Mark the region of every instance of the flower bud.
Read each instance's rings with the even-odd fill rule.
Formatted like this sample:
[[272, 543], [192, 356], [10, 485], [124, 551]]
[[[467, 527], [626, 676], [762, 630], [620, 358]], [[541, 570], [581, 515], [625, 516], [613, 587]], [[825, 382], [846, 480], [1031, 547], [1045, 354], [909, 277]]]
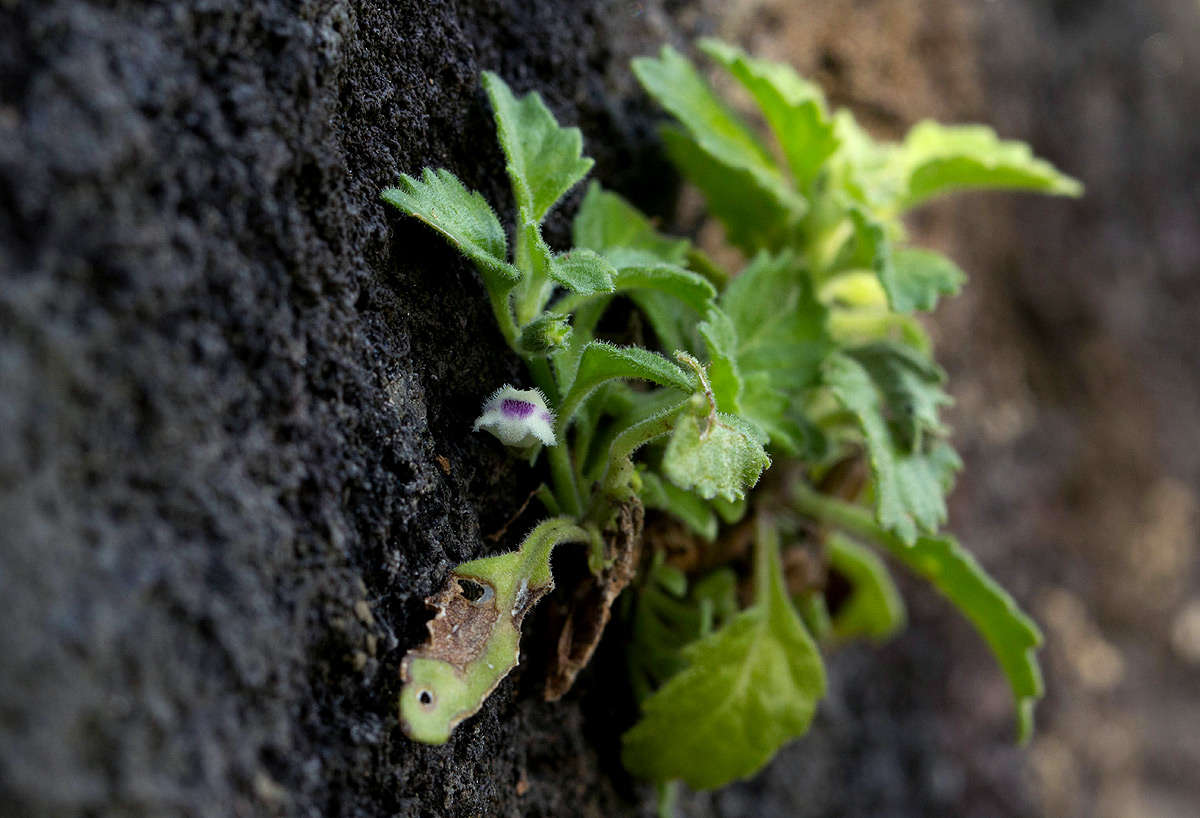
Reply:
[[562, 313], [544, 312], [521, 329], [520, 344], [522, 349], [531, 354], [544, 354], [553, 352], [565, 346], [572, 332], [567, 315]]

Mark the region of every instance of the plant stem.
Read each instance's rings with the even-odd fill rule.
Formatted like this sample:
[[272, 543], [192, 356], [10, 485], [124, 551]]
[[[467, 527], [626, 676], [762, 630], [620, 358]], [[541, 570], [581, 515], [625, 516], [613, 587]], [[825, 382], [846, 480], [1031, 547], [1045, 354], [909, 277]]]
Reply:
[[547, 452], [550, 468], [554, 494], [558, 501], [563, 512], [576, 518], [582, 514], [583, 508], [582, 499], [564, 430], [554, 446], [548, 447]]
[[793, 488], [792, 499], [792, 508], [821, 522], [830, 524], [852, 535], [875, 543], [889, 551], [902, 556], [911, 549], [894, 535], [879, 526], [871, 512], [861, 506], [818, 492], [806, 485], [800, 484]]

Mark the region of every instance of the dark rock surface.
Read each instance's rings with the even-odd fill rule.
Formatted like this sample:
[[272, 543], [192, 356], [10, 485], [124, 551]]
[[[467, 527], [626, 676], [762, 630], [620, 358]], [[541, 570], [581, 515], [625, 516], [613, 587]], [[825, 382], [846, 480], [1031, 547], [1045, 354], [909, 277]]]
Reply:
[[[43, 2], [0, 3], [0, 594], [6, 610], [0, 648], [0, 813], [20, 815], [495, 815], [618, 813], [618, 797], [583, 730], [578, 698], [548, 707], [511, 679], [445, 749], [415, 746], [396, 727], [397, 666], [404, 649], [423, 638], [424, 600], [452, 564], [506, 546], [483, 541], [524, 501], [536, 477], [488, 438], [468, 433], [482, 397], [520, 370], [499, 339], [474, 271], [421, 227], [399, 221], [377, 198], [399, 172], [444, 165], [506, 209], [509, 195], [478, 74], [496, 69], [520, 91], [538, 88], [564, 122], [581, 124], [604, 179], [652, 205], [665, 174], [649, 140], [648, 106], [631, 93], [626, 51], [659, 40], [634, 7], [592, 2], [303, 2], [224, 0], [197, 3]], [[550, 235], [561, 240], [566, 217], [559, 213]]]

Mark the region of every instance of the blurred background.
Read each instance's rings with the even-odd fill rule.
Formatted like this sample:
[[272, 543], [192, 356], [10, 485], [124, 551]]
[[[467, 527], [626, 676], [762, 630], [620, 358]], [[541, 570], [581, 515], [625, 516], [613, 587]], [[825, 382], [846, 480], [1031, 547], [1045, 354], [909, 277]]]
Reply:
[[[862, 814], [920, 814], [941, 804], [949, 815], [1190, 816], [1200, 814], [1200, 544], [1197, 532], [1200, 477], [1200, 38], [1200, 3], [1190, 0], [847, 0], [744, 0], [698, 8], [699, 24], [759, 55], [790, 61], [826, 88], [833, 103], [848, 106], [878, 134], [896, 137], [919, 118], [988, 122], [1004, 137], [1021, 139], [1087, 186], [1078, 202], [996, 194], [965, 195], [927, 208], [910, 221], [916, 238], [948, 253], [972, 276], [962, 295], [943, 304], [931, 323], [957, 404], [949, 413], [966, 465], [952, 503], [951, 526], [1043, 625], [1048, 696], [1038, 710], [1038, 732], [1027, 754], [999, 749], [994, 730], [1007, 729], [1009, 703], [1003, 681], [971, 634], [911, 587], [915, 617], [909, 633], [879, 661], [856, 655], [839, 658], [841, 675], [870, 674], [911, 673], [912, 706], [933, 709], [936, 762], [916, 762], [909, 773], [927, 801], [909, 810], [884, 792], [863, 796]], [[913, 667], [919, 643], [927, 646], [933, 667]], [[845, 704], [869, 714], [878, 704], [868, 696]]]

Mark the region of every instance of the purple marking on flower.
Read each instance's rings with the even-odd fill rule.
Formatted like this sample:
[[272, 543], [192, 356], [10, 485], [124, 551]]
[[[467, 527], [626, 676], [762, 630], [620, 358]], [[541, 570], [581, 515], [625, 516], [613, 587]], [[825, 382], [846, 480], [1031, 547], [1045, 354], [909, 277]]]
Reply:
[[[532, 414], [536, 408], [534, 404], [530, 402], [509, 398], [503, 400], [501, 406], [501, 410], [506, 417], [517, 419], [522, 419], [526, 418]], [[545, 412], [541, 413], [548, 418]]]
[[546, 404], [545, 398], [537, 389], [519, 390], [507, 384], [495, 392], [485, 403], [481, 414], [474, 424], [474, 430], [486, 429], [507, 445], [524, 449], [539, 444], [553, 446], [556, 442], [554, 430], [554, 414]]

